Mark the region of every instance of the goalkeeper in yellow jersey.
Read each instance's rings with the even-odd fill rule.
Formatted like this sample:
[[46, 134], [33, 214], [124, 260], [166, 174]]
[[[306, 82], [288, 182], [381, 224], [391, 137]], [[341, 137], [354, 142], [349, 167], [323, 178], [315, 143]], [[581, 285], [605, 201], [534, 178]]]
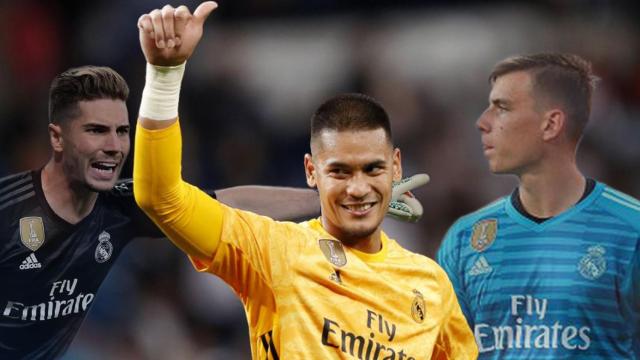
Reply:
[[478, 356], [474, 339], [458, 304], [451, 284], [443, 270], [432, 260], [404, 249], [382, 231], [381, 224], [392, 195], [392, 182], [401, 178], [401, 154], [392, 144], [389, 120], [385, 111], [374, 99], [362, 94], [339, 95], [324, 102], [312, 117], [310, 142], [311, 152], [303, 157], [308, 185], [318, 189], [321, 205], [321, 218], [301, 223], [281, 222], [223, 205], [181, 179], [181, 137], [178, 119], [178, 100], [185, 63], [200, 40], [205, 19], [217, 5], [213, 2], [204, 2], [191, 14], [186, 7], [165, 7], [142, 16], [139, 20], [141, 46], [147, 61], [147, 77], [140, 108], [134, 163], [135, 198], [140, 206], [178, 247], [188, 254], [197, 270], [217, 275], [230, 285], [244, 304], [250, 330], [251, 351], [254, 359], [473, 359]]

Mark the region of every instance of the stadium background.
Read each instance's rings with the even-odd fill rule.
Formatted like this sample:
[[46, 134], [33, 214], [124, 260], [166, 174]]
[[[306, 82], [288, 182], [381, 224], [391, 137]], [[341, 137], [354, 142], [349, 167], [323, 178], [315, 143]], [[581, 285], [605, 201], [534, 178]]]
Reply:
[[[487, 76], [493, 64], [508, 55], [544, 51], [574, 52], [591, 60], [602, 80], [596, 93], [590, 125], [579, 153], [579, 164], [585, 173], [639, 198], [640, 189], [640, 10], [633, 2], [560, 0], [526, 2], [444, 1], [224, 0], [207, 23], [203, 40], [187, 68], [180, 109], [185, 136], [184, 178], [206, 189], [245, 184], [304, 186], [302, 156], [308, 149], [308, 119], [320, 101], [338, 92], [357, 91], [372, 95], [383, 103], [392, 117], [395, 142], [402, 148], [405, 174], [428, 172], [433, 179], [429, 185], [415, 192], [425, 207], [425, 217], [415, 226], [387, 220], [384, 227], [406, 247], [432, 257], [446, 229], [458, 217], [512, 190], [516, 179], [489, 174], [474, 121], [486, 106], [489, 87]], [[48, 159], [47, 116], [47, 89], [53, 76], [69, 67], [90, 64], [111, 66], [125, 76], [131, 88], [130, 117], [134, 123], [144, 79], [144, 60], [139, 49], [136, 22], [139, 15], [166, 3], [158, 0], [130, 1], [2, 1], [0, 10], [0, 176], [40, 166]], [[246, 324], [240, 302], [215, 277], [195, 273], [186, 260], [168, 241], [143, 240], [132, 243], [111, 272], [66, 359], [241, 359], [249, 357]], [[184, 1], [193, 10], [199, 1]], [[123, 176], [132, 174], [130, 160]]]

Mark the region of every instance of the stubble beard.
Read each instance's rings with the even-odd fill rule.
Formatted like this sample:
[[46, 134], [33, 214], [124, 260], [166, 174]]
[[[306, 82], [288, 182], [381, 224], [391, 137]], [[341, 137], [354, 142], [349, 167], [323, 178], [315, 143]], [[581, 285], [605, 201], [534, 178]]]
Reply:
[[363, 240], [368, 238], [375, 233], [378, 228], [377, 226], [373, 227], [350, 229], [344, 229], [339, 239], [343, 243], [348, 246], [352, 247], [356, 245]]

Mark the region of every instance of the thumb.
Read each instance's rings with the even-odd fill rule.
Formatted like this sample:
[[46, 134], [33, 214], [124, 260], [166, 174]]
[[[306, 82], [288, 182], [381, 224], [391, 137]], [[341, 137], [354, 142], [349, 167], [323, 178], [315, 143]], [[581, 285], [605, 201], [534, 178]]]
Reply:
[[396, 200], [402, 194], [406, 192], [411, 191], [415, 189], [428, 183], [430, 179], [429, 175], [422, 173], [424, 174], [417, 174], [407, 178], [405, 178], [400, 181], [393, 184], [392, 200]]
[[218, 7], [217, 3], [213, 1], [206, 1], [199, 5], [196, 9], [193, 14], [196, 21], [200, 23], [204, 23], [204, 22], [212, 11]]

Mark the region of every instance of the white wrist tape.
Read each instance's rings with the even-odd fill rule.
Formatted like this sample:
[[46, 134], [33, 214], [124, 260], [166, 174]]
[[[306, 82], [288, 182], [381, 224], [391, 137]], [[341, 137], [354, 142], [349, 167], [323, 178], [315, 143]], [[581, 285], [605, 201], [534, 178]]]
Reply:
[[172, 120], [178, 117], [178, 107], [181, 83], [185, 69], [186, 62], [176, 66], [157, 66], [147, 63], [146, 72], [146, 80], [139, 111], [139, 116], [155, 120]]

